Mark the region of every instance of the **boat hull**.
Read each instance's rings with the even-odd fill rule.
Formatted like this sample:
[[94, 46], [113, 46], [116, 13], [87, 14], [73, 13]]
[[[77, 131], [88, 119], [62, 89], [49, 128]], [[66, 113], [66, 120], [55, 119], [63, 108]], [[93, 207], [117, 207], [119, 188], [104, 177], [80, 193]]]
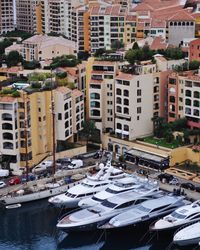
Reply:
[[174, 244], [181, 246], [186, 246], [199, 244], [200, 240], [200, 237], [196, 237], [196, 238], [187, 239], [183, 240], [176, 240], [172, 241], [174, 242]]
[[43, 199], [51, 197], [65, 192], [68, 190], [68, 185], [64, 185], [59, 187], [49, 189], [29, 194], [21, 195], [12, 197], [12, 196], [1, 197], [0, 202], [6, 206], [8, 205], [12, 205], [20, 203], [20, 204], [29, 202]]

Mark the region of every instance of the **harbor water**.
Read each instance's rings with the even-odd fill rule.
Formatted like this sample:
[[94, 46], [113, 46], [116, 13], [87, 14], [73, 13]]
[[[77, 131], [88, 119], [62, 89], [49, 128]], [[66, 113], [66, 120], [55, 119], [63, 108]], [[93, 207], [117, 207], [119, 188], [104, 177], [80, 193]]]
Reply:
[[47, 201], [40, 201], [22, 205], [21, 208], [2, 210], [0, 212], [0, 250], [55, 250], [53, 249], [66, 250], [131, 250], [135, 249], [140, 250], [151, 250], [180, 249], [176, 247], [169, 248], [169, 245], [172, 239], [172, 234], [158, 235], [154, 235], [152, 240], [152, 235], [146, 234], [148, 230], [147, 224], [137, 228], [130, 228], [126, 230], [121, 230], [117, 232], [110, 232], [106, 233], [102, 231], [96, 231], [80, 233], [72, 233], [68, 235], [62, 232], [56, 230], [56, 223], [61, 211], [49, 206]]

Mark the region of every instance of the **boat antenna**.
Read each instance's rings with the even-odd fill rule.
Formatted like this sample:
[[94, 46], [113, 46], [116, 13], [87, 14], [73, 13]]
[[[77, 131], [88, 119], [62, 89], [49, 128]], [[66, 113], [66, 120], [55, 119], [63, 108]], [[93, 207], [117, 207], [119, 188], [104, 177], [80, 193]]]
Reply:
[[53, 146], [52, 144], [53, 148], [53, 169], [52, 174], [54, 175], [56, 170], [55, 157], [56, 151], [56, 147], [55, 132], [55, 104], [53, 94], [53, 88], [52, 73], [52, 67], [51, 69], [51, 105], [52, 121], [52, 139], [53, 143], [52, 141]]

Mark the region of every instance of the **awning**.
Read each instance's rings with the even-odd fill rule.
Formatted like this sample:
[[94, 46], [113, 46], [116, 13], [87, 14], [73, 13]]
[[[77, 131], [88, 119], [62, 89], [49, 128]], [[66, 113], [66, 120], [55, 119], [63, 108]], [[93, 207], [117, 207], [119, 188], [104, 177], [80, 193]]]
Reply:
[[169, 159], [166, 157], [162, 157], [154, 154], [146, 153], [146, 152], [135, 149], [132, 149], [128, 151], [124, 154], [127, 154], [137, 157], [141, 158], [145, 160], [153, 161], [159, 163], [164, 162], [162, 161]]

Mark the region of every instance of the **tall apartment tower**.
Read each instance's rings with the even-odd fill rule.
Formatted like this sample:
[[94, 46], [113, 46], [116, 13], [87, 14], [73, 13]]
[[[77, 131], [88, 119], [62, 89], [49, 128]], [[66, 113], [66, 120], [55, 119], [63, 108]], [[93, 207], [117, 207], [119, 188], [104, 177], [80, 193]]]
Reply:
[[16, 0], [16, 11], [17, 25], [17, 29], [23, 31], [34, 33], [36, 32], [36, 6], [38, 5], [39, 1], [40, 0]]
[[12, 31], [14, 28], [14, 7], [13, 0], [0, 0], [0, 34], [7, 33], [5, 32]]

